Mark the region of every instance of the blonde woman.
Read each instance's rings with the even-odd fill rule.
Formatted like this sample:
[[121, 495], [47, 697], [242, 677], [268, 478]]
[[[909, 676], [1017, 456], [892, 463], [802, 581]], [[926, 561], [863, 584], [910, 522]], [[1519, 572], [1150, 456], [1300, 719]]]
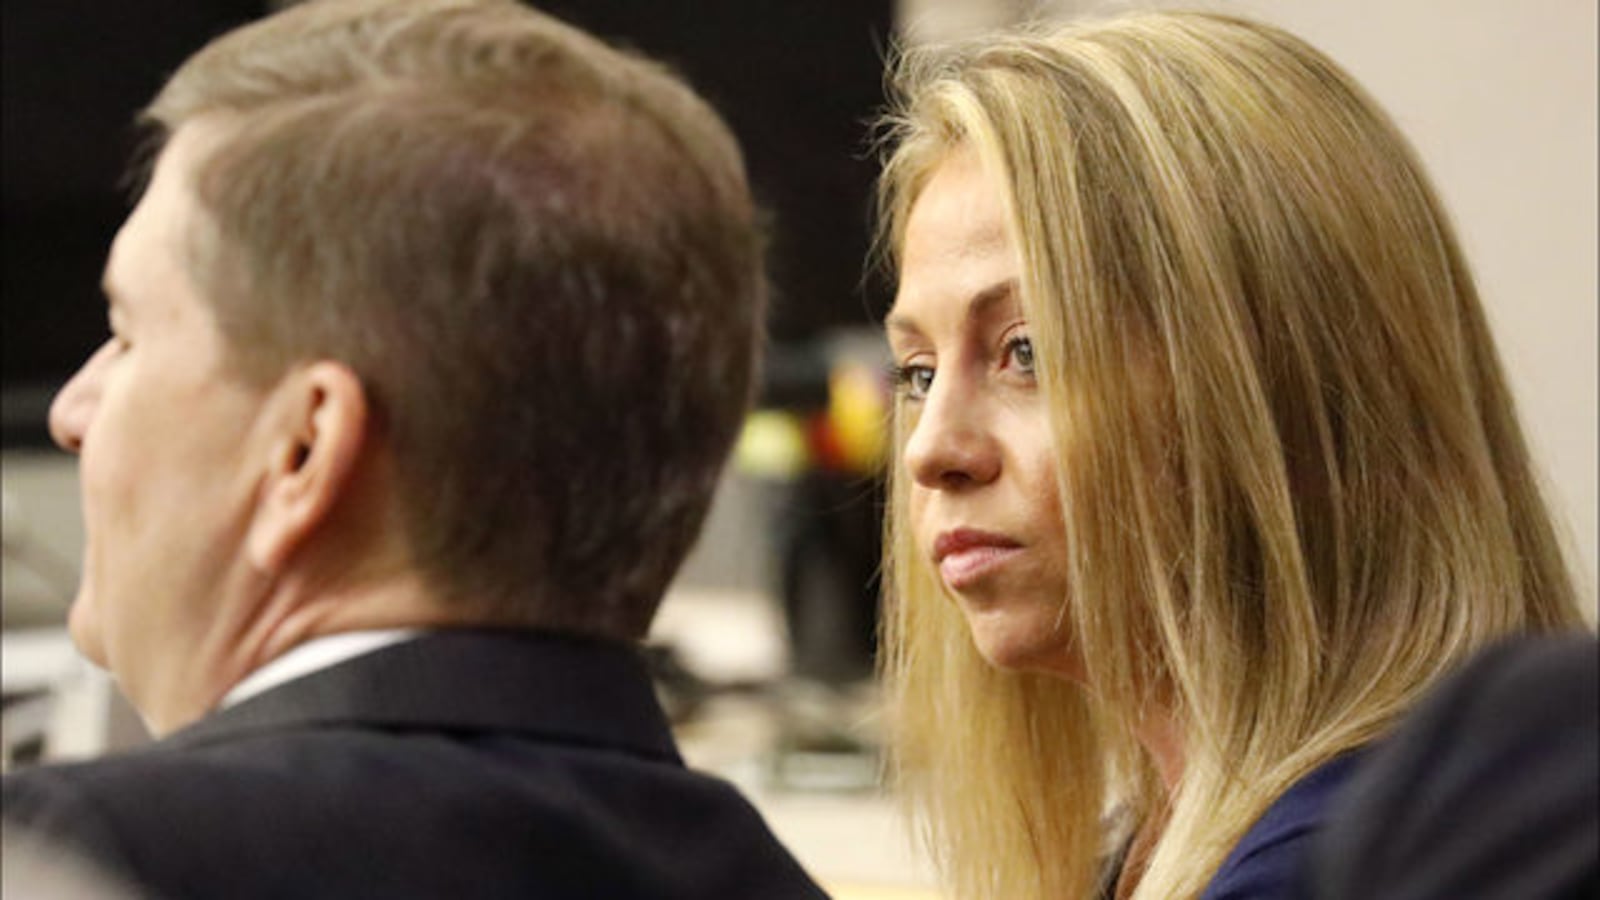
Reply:
[[1280, 897], [1327, 803], [1361, 755], [1437, 679], [1476, 649], [1508, 634], [1582, 627], [1572, 587], [1474, 286], [1445, 214], [1409, 146], [1368, 96], [1325, 56], [1281, 30], [1220, 15], [1148, 13], [910, 53], [898, 62], [882, 191], [883, 243], [899, 284], [887, 328], [899, 375], [884, 653], [898, 782], [956, 897], [1015, 900], [1105, 895], [1149, 900]]

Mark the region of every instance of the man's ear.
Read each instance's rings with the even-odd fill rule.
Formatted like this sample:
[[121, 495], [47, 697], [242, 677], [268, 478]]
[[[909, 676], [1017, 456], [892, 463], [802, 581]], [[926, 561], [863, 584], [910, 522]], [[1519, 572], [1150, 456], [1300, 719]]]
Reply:
[[290, 558], [327, 519], [338, 502], [349, 493], [355, 468], [367, 442], [369, 411], [366, 394], [358, 376], [344, 364], [330, 361], [320, 361], [295, 368], [276, 386], [268, 460], [256, 514], [247, 537], [246, 551], [253, 566], [266, 573], [279, 573]]

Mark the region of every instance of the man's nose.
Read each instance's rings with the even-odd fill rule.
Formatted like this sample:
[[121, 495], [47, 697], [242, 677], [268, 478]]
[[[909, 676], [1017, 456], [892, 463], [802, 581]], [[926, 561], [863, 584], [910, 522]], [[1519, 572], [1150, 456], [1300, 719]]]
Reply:
[[940, 382], [937, 378], [908, 437], [903, 453], [904, 465], [917, 484], [928, 489], [951, 490], [992, 482], [999, 475], [1001, 456], [998, 443], [988, 426], [981, 391], [968, 390], [955, 381]]
[[49, 428], [52, 438], [58, 446], [71, 453], [79, 452], [98, 403], [101, 390], [100, 375], [110, 348], [109, 342], [89, 358], [55, 396], [49, 411]]

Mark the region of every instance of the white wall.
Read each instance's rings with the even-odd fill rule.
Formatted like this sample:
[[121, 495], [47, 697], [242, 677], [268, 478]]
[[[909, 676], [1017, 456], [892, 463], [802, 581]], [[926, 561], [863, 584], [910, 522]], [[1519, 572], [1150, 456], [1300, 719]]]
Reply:
[[1240, 0], [1222, 5], [1281, 24], [1330, 53], [1375, 94], [1416, 144], [1452, 213], [1479, 281], [1535, 452], [1545, 468], [1552, 500], [1572, 535], [1574, 563], [1594, 612], [1597, 557], [1597, 473], [1599, 469], [1597, 406], [1597, 215], [1597, 7], [1593, 0], [1337, 0]]
[[[1597, 178], [1597, 4], [1592, 0], [1202, 0], [1186, 3], [1091, 0], [1056, 0], [1037, 5], [1055, 14], [1181, 5], [1242, 13], [1287, 27], [1331, 55], [1377, 96], [1415, 143], [1456, 221], [1462, 242], [1477, 275], [1534, 451], [1543, 465], [1555, 511], [1571, 535], [1572, 559], [1592, 615], [1596, 609], [1598, 473], [1597, 375]], [[900, 0], [904, 17], [945, 22], [982, 21], [980, 14], [952, 15], [952, 11], [975, 7], [1014, 16], [1019, 0]]]

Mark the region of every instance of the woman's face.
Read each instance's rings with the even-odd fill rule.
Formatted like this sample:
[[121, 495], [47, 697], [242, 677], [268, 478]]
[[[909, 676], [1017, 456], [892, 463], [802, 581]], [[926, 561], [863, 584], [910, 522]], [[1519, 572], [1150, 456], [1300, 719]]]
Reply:
[[1065, 623], [1065, 547], [1050, 423], [1033, 369], [1033, 351], [1019, 293], [1020, 262], [1005, 220], [1002, 187], [969, 151], [952, 153], [937, 169], [911, 209], [902, 246], [900, 286], [886, 326], [896, 364], [906, 437], [899, 464], [909, 489], [909, 523], [917, 548], [963, 611], [979, 651], [996, 667], [1077, 673]]

